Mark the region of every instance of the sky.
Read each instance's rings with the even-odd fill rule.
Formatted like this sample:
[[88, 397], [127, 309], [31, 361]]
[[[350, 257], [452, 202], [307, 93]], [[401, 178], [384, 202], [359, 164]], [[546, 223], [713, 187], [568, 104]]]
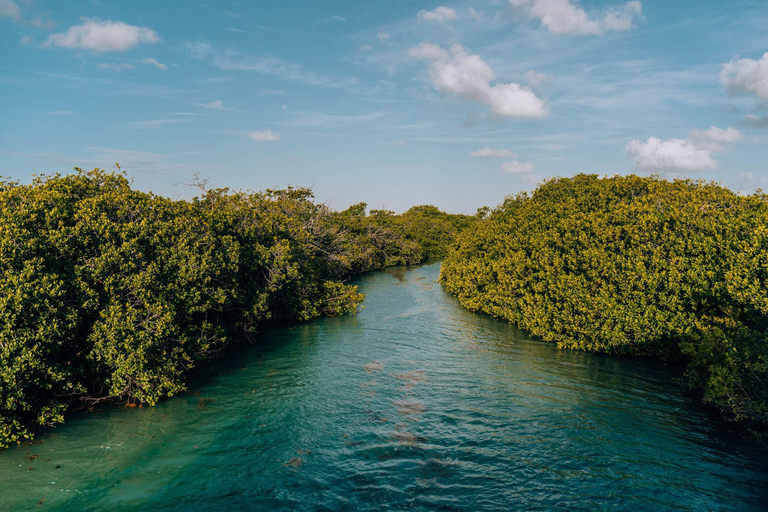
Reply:
[[768, 184], [768, 1], [651, 0], [620, 2], [597, 0], [473, 0], [456, 2], [400, 0], [248, 1], [0, 0], [0, 175], [28, 182], [34, 174], [69, 173], [74, 167], [116, 169], [117, 162], [138, 189], [182, 200], [196, 195], [189, 183], [197, 176], [213, 186], [255, 191], [288, 186], [312, 187], [317, 200], [339, 210], [357, 202], [401, 212], [416, 204], [433, 204], [451, 213], [472, 213], [554, 176], [635, 174], [713, 180], [745, 194]]

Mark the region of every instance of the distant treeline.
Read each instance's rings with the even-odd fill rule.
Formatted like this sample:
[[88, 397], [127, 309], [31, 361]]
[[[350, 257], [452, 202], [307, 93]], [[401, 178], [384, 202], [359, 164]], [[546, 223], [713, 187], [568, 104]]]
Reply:
[[38, 177], [29, 185], [0, 180], [0, 448], [31, 439], [40, 428], [62, 422], [64, 412], [73, 405], [86, 405], [117, 398], [132, 404], [151, 404], [185, 390], [186, 376], [199, 362], [217, 356], [231, 340], [252, 339], [259, 325], [269, 322], [289, 322], [356, 312], [364, 297], [344, 281], [349, 275], [392, 265], [410, 264], [445, 255], [458, 232], [474, 224], [474, 217], [446, 214], [431, 206], [418, 206], [399, 216], [384, 210], [367, 211], [363, 202], [339, 213], [313, 201], [311, 190], [299, 188], [252, 193], [205, 189], [192, 201], [176, 201], [132, 189], [124, 176], [98, 170], [65, 176]]
[[551, 179], [532, 193], [509, 197], [473, 229], [463, 233], [443, 263], [441, 281], [468, 308], [508, 320], [544, 340], [563, 347], [619, 354], [649, 356], [685, 365], [692, 387], [702, 390], [704, 400], [760, 432], [768, 423], [768, 202], [762, 192], [745, 198], [713, 183], [684, 180], [669, 181], [633, 176], [601, 179], [591, 175], [579, 175], [569, 179]]

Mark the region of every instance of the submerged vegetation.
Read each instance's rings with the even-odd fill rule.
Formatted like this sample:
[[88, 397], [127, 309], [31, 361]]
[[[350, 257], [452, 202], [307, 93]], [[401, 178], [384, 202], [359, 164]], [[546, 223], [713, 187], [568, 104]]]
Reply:
[[186, 375], [200, 362], [218, 355], [231, 340], [252, 338], [259, 325], [268, 322], [299, 321], [356, 312], [364, 296], [343, 281], [349, 275], [390, 265], [415, 263], [444, 254], [459, 230], [472, 223], [472, 217], [448, 215], [430, 206], [416, 207], [401, 215], [379, 210], [366, 215], [364, 203], [339, 213], [314, 202], [309, 189], [293, 188], [255, 193], [232, 192], [226, 189], [206, 190], [192, 201], [177, 201], [133, 190], [124, 176], [97, 170], [72, 175], [40, 177], [29, 185], [0, 180], [0, 447], [32, 439], [37, 429], [62, 422], [64, 412], [74, 404], [90, 404], [114, 398], [147, 405], [184, 390]]
[[768, 203], [761, 193], [745, 198], [715, 184], [686, 180], [669, 181], [632, 176], [601, 179], [590, 175], [579, 175], [573, 178], [549, 180], [532, 193], [510, 197], [472, 230], [460, 235], [456, 246], [443, 263], [441, 282], [468, 308], [508, 320], [539, 337], [563, 347], [618, 354], [648, 356], [685, 365], [692, 386], [703, 391], [703, 400], [761, 431], [768, 422]]

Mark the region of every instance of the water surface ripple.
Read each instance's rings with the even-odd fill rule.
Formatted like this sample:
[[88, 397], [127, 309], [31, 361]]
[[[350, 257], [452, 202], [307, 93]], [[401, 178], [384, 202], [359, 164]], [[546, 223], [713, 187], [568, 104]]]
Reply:
[[357, 318], [324, 319], [265, 332], [256, 346], [237, 348], [199, 377], [191, 392], [151, 408], [129, 410], [114, 406], [70, 417], [68, 423], [41, 437], [39, 443], [0, 452], [0, 509], [79, 510], [556, 510], [768, 510], [768, 456], [752, 444], [718, 429], [699, 404], [676, 384], [677, 371], [651, 362], [564, 351], [530, 339], [510, 325], [464, 311], [437, 283], [439, 263], [410, 270], [396, 269], [365, 275], [358, 281], [367, 296], [365, 309]]

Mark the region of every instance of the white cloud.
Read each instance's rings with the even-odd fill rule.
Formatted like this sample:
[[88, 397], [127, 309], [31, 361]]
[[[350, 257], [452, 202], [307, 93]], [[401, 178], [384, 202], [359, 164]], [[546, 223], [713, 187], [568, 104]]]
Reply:
[[162, 70], [167, 70], [168, 68], [167, 66], [161, 63], [155, 59], [153, 58], [149, 58], [141, 60], [141, 64], [152, 65]]
[[740, 141], [743, 137], [740, 131], [733, 127], [723, 129], [713, 126], [708, 129], [703, 131], [695, 130], [691, 133], [691, 138], [699, 147], [715, 151], [721, 150], [723, 144], [728, 144]]
[[742, 134], [736, 129], [732, 127], [721, 129], [714, 126], [704, 131], [694, 130], [688, 139], [672, 139], [662, 140], [656, 137], [651, 137], [644, 143], [639, 140], [632, 140], [626, 145], [625, 150], [630, 157], [634, 159], [638, 170], [656, 170], [665, 172], [676, 171], [685, 171], [690, 172], [718, 168], [718, 163], [712, 157], [712, 152], [723, 150], [723, 145], [733, 143], [742, 139]]
[[642, 19], [642, 2], [632, 0], [623, 5], [610, 7], [602, 19], [591, 19], [584, 10], [570, 0], [509, 0], [510, 7], [530, 19], [537, 19], [549, 32], [557, 34], [598, 35], [608, 31], [626, 31], [633, 28], [635, 19]]
[[152, 128], [170, 125], [177, 124], [185, 121], [182, 119], [172, 119], [161, 119], [141, 121], [132, 122], [128, 123], [129, 126], [137, 128]]
[[234, 109], [224, 106], [221, 100], [217, 100], [206, 104], [195, 103], [195, 105], [205, 108], [215, 110], [232, 110]]
[[418, 19], [420, 20], [434, 22], [445, 22], [457, 19], [458, 15], [454, 9], [441, 6], [431, 11], [422, 10], [418, 12]]
[[98, 69], [106, 70], [107, 69], [112, 70], [118, 72], [129, 70], [135, 70], [136, 68], [135, 66], [129, 63], [123, 63], [112, 62], [108, 63], [101, 63], [97, 65]]
[[139, 43], [156, 43], [160, 41], [158, 34], [149, 28], [130, 25], [120, 21], [102, 20], [97, 19], [81, 18], [82, 24], [70, 27], [66, 32], [51, 35], [43, 46], [51, 46], [91, 50], [98, 52], [123, 51], [136, 47]]
[[379, 33], [377, 37], [378, 37], [380, 43], [384, 43], [388, 41], [389, 41], [391, 36], [387, 33], [380, 32], [382, 33]]
[[365, 44], [358, 47], [359, 51], [367, 52], [368, 51], [372, 51], [374, 47], [369, 44]]
[[540, 118], [548, 115], [543, 101], [538, 98], [531, 90], [516, 83], [498, 83], [491, 85], [496, 78], [490, 67], [478, 55], [470, 55], [459, 45], [452, 45], [449, 51], [431, 43], [422, 43], [417, 47], [409, 49], [409, 55], [415, 58], [430, 61], [430, 73], [433, 86], [439, 91], [455, 95], [465, 100], [488, 105], [493, 115], [508, 118]]
[[292, 114], [292, 119], [281, 123], [285, 126], [298, 127], [315, 127], [328, 129], [333, 128], [338, 128], [363, 124], [367, 124], [373, 121], [386, 117], [388, 113], [381, 111], [373, 112], [365, 114], [353, 115], [348, 115], [330, 114], [312, 111], [313, 112], [296, 112]]
[[342, 16], [337, 15], [333, 15], [325, 19], [325, 21], [335, 21], [342, 22], [347, 21], [347, 18]]
[[720, 83], [729, 91], [733, 93], [753, 93], [763, 100], [768, 100], [768, 53], [765, 53], [759, 61], [747, 58], [735, 60], [735, 58], [728, 63], [724, 64], [720, 74]]
[[262, 130], [249, 132], [246, 134], [253, 140], [258, 142], [269, 141], [280, 141], [280, 136], [272, 132], [272, 130]]
[[535, 168], [534, 164], [515, 161], [508, 162], [503, 162], [502, 167], [503, 172], [510, 174], [530, 174], [534, 172]]
[[358, 86], [359, 80], [355, 77], [344, 79], [336, 79], [328, 76], [320, 75], [310, 70], [306, 70], [299, 64], [272, 57], [254, 57], [232, 50], [219, 48], [206, 43], [194, 43], [188, 42], [185, 47], [192, 57], [209, 63], [224, 70], [233, 71], [251, 71], [278, 77], [285, 80], [302, 82], [311, 85], [327, 88], [338, 88], [353, 89]]
[[517, 155], [505, 149], [496, 149], [487, 147], [476, 151], [470, 152], [470, 155], [474, 158], [513, 158]]
[[17, 22], [22, 20], [21, 9], [18, 4], [13, 1], [9, 0], [0, 0], [0, 17], [8, 17], [12, 19]]

